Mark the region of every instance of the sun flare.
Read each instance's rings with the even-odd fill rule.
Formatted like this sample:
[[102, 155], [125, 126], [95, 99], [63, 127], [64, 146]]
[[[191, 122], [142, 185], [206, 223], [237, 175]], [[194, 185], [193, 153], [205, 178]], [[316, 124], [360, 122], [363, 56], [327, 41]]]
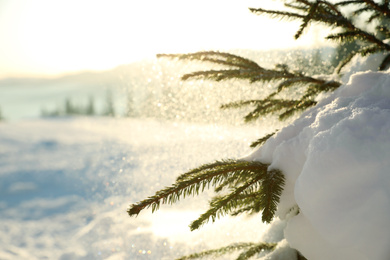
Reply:
[[[161, 1], [152, 0], [146, 1], [128, 1], [122, 0], [108, 1], [76, 0], [64, 1], [38, 0], [33, 2], [22, 0], [5, 2], [4, 11], [0, 13], [0, 39], [5, 47], [0, 50], [4, 61], [0, 62], [1, 77], [13, 74], [56, 74], [68, 71], [109, 69], [118, 65], [153, 56], [158, 53], [168, 53], [189, 52], [203, 50], [220, 50], [244, 48], [258, 49], [285, 48], [306, 44], [305, 40], [298, 42], [293, 42], [294, 24], [286, 24], [250, 13], [247, 7], [256, 7], [273, 8], [274, 2], [242, 1], [188, 1], [173, 0]], [[284, 33], [274, 33], [279, 31]]]

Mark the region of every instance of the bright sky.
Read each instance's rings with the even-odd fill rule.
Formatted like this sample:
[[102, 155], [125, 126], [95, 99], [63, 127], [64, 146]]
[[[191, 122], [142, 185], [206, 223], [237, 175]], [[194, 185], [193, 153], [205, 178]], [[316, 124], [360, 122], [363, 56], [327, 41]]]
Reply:
[[272, 8], [265, 0], [68, 0], [0, 0], [0, 78], [12, 76], [34, 76], [51, 75], [82, 70], [99, 70], [111, 68], [160, 53], [173, 53], [206, 50], [225, 50], [231, 48], [249, 48], [253, 49], [286, 48], [298, 45], [312, 45], [316, 43], [307, 38], [297, 42], [293, 40], [293, 36], [298, 27], [298, 24], [286, 24], [250, 13], [247, 7], [257, 7]]

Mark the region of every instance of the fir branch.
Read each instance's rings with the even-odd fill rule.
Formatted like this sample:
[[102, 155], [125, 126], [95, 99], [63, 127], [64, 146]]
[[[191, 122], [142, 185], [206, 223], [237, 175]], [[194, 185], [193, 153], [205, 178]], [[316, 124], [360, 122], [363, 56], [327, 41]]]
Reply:
[[[192, 222], [190, 226], [191, 230], [197, 229], [204, 224], [211, 218], [213, 222], [219, 217], [230, 212], [235, 209], [239, 205], [240, 195], [250, 193], [252, 193], [254, 188], [253, 186], [262, 186], [261, 181], [267, 179], [267, 174], [272, 174], [267, 172], [268, 164], [264, 164], [259, 162], [249, 162], [254, 167], [250, 170], [246, 169], [239, 174], [249, 176], [251, 178], [239, 187], [234, 189], [231, 193], [223, 196], [217, 196], [212, 199], [210, 203], [210, 209], [204, 213], [196, 220]], [[264, 209], [264, 211], [268, 211], [268, 209]]]
[[361, 5], [365, 3], [363, 0], [346, 0], [348, 1], [343, 1], [335, 3], [335, 6], [346, 6], [355, 4], [357, 5]]
[[[216, 196], [210, 203], [210, 209], [202, 215], [190, 225], [191, 230], [197, 229], [211, 218], [213, 221], [217, 218], [232, 211], [238, 207], [242, 207], [243, 200], [247, 195], [259, 192], [259, 209], [263, 211], [262, 216], [263, 221], [269, 222], [272, 218], [275, 212], [274, 208], [279, 201], [281, 188], [284, 184], [284, 177], [278, 170], [266, 171], [269, 165], [258, 162], [236, 161], [230, 160], [225, 163], [218, 162], [202, 166], [185, 174], [172, 186], [159, 191], [153, 196], [138, 203], [132, 205], [128, 211], [130, 216], [137, 215], [145, 208], [152, 207], [152, 212], [158, 209], [161, 204], [174, 203], [182, 197], [199, 194], [199, 190], [203, 190], [211, 185], [215, 187], [224, 180], [237, 176], [244, 183], [239, 187], [234, 189], [231, 193], [224, 196]], [[263, 185], [271, 185], [268, 187], [263, 187]]]
[[239, 198], [239, 207], [233, 211], [229, 213], [232, 216], [236, 216], [240, 214], [246, 213], [251, 215], [252, 214], [259, 213], [262, 209], [260, 204], [259, 201], [261, 190], [257, 190], [250, 193], [244, 194]]
[[356, 41], [361, 34], [357, 31], [347, 31], [339, 33], [335, 34], [332, 34], [327, 36], [326, 39], [331, 40], [342, 42], [349, 42]]
[[[303, 77], [283, 82], [280, 84], [277, 91], [271, 94], [267, 98], [260, 100], [242, 100], [221, 105], [220, 109], [239, 108], [250, 105], [256, 106], [255, 108], [244, 117], [245, 122], [249, 122], [267, 114], [273, 114], [278, 113], [280, 121], [292, 116], [296, 112], [304, 110], [312, 106], [316, 105], [316, 101], [312, 100], [312, 97], [322, 92], [332, 91], [341, 86], [341, 83], [334, 81], [325, 81], [325, 80]], [[312, 82], [316, 83], [308, 87], [301, 99], [297, 100], [279, 99], [272, 98], [285, 87], [297, 84], [307, 84]]]
[[[263, 70], [248, 70], [238, 69], [236, 70], [230, 69], [226, 70], [218, 70], [200, 71], [186, 74], [181, 77], [182, 80], [197, 79], [208, 79], [212, 80], [219, 81], [230, 79], [248, 79], [252, 82], [256, 81], [255, 78], [259, 79], [258, 74], [262, 74]], [[267, 77], [262, 77], [263, 80], [271, 79], [273, 78]]]
[[279, 99], [268, 98], [261, 100], [253, 100], [239, 101], [226, 104], [221, 106], [222, 109], [233, 108], [237, 108], [242, 107], [248, 105], [255, 105], [255, 108], [244, 117], [245, 122], [250, 122], [260, 117], [268, 114], [272, 114], [279, 113], [279, 119], [283, 120], [294, 114], [295, 111], [300, 111], [310, 107], [316, 104], [316, 102], [312, 100], [297, 100]]
[[229, 170], [236, 171], [243, 170], [245, 166], [249, 166], [247, 161], [239, 160], [228, 159], [226, 160], [218, 161], [211, 163], [202, 165], [177, 177], [176, 182], [181, 182], [190, 179], [195, 177], [193, 176], [197, 176], [202, 173], [216, 171], [214, 170], [225, 171]]
[[263, 9], [264, 8], [249, 8], [249, 9], [252, 13], [259, 14], [265, 14], [271, 17], [272, 18], [278, 18], [282, 20], [285, 19], [293, 20], [300, 19], [304, 19], [306, 15], [302, 15], [297, 13], [280, 11]]
[[[280, 70], [276, 69], [272, 70], [262, 68], [260, 69], [235, 69], [217, 70], [199, 71], [191, 73], [186, 74], [182, 76], [182, 80], [194, 79], [209, 79], [219, 81], [229, 79], [248, 79], [252, 83], [259, 81], [264, 82], [268, 82], [280, 80], [285, 80], [298, 77], [301, 77], [301, 74], [297, 74], [291, 73], [285, 70]], [[307, 77], [306, 81], [311, 81]], [[305, 80], [302, 76], [301, 81]]]
[[204, 224], [207, 223], [210, 218], [212, 219], [212, 222], [215, 222], [216, 218], [220, 217], [229, 212], [233, 209], [237, 207], [237, 199], [245, 190], [249, 189], [252, 185], [259, 184], [260, 181], [265, 178], [267, 171], [266, 167], [261, 166], [250, 181], [235, 189], [234, 191], [227, 195], [214, 197], [210, 203], [210, 209], [204, 213], [196, 220], [191, 223], [190, 226], [191, 231], [197, 229]]
[[270, 97], [272, 97], [279, 93], [283, 90], [289, 87], [296, 85], [303, 85], [312, 81], [308, 80], [304, 80], [306, 79], [302, 77], [296, 77], [298, 78], [294, 78], [283, 81], [277, 86], [277, 91], [276, 91], [269, 96]]
[[277, 132], [279, 130], [276, 130], [276, 131], [265, 136], [261, 138], [256, 141], [251, 143], [250, 147], [253, 148], [254, 148], [263, 144]]
[[364, 7], [363, 7], [354, 11], [352, 14], [352, 16], [358, 16], [365, 12], [373, 12], [372, 8], [366, 6]]
[[211, 51], [205, 52], [199, 52], [184, 54], [157, 54], [157, 58], [164, 58], [162, 57], [171, 58], [176, 58], [182, 60], [194, 60], [205, 61], [210, 62], [216, 64], [220, 64], [228, 66], [235, 67], [243, 69], [261, 69], [261, 67], [256, 63], [250, 60], [237, 55], [232, 54], [228, 53]]
[[242, 100], [234, 102], [227, 103], [220, 106], [221, 110], [222, 109], [239, 108], [250, 105], [255, 105], [259, 104], [264, 101], [263, 100], [259, 100], [255, 99], [257, 100]]
[[316, 105], [318, 103], [315, 101], [310, 99], [308, 100], [303, 100], [296, 103], [295, 105], [288, 109], [284, 112], [279, 115], [279, 120], [284, 120], [290, 117], [296, 113], [299, 112], [304, 111], [309, 108]]
[[153, 212], [159, 209], [160, 204], [172, 204], [178, 201], [182, 197], [198, 195], [211, 185], [215, 187], [231, 176], [237, 176], [241, 174], [247, 174], [254, 173], [260, 169], [263, 169], [269, 165], [258, 162], [250, 162], [238, 160], [228, 160], [224, 162], [217, 162], [205, 165], [184, 174], [171, 186], [156, 192], [156, 194], [138, 203], [131, 205], [127, 212], [131, 216], [138, 215], [143, 209], [151, 207]]
[[254, 203], [250, 201], [248, 203], [249, 205], [245, 207], [243, 207], [229, 214], [232, 216], [237, 216], [244, 213], [252, 214], [254, 213], [258, 213], [258, 211], [254, 210], [254, 205], [253, 205]]
[[374, 45], [370, 45], [370, 46], [363, 47], [358, 50], [359, 54], [363, 56], [365, 56], [373, 54], [378, 52], [382, 52], [386, 51], [386, 50], [378, 46]]
[[351, 42], [355, 41], [360, 40], [367, 43], [368, 44], [376, 46], [376, 48], [383, 50], [390, 50], [390, 45], [387, 44], [383, 42], [377, 38], [372, 34], [363, 31], [359, 29], [355, 29], [357, 30], [352, 30], [346, 31], [336, 34], [328, 35], [325, 39], [333, 40], [341, 42]]
[[312, 3], [306, 0], [295, 0], [298, 2], [309, 6], [309, 5]]
[[344, 67], [357, 55], [360, 53], [357, 51], [352, 51], [341, 61], [340, 61], [336, 69], [336, 73], [339, 74]]
[[314, 20], [314, 16], [317, 10], [319, 2], [316, 2], [309, 8], [307, 16], [304, 19], [303, 17], [303, 21], [299, 29], [296, 33], [294, 37], [297, 39], [302, 35], [303, 31], [308, 25], [311, 20]]
[[[346, 31], [355, 33], [359, 38], [368, 43], [373, 43], [387, 50], [390, 50], [390, 46], [379, 39], [372, 34], [358, 28], [338, 10], [338, 6], [346, 6], [350, 4], [362, 4], [362, 2], [356, 1], [348, 1], [337, 4], [333, 4], [327, 1], [317, 1], [310, 3], [307, 1], [303, 2], [309, 6], [305, 11], [308, 14], [304, 15], [292, 12], [284, 12], [261, 9], [249, 9], [253, 12], [261, 14], [270, 14], [283, 17], [283, 18], [298, 19], [302, 19], [302, 24], [294, 37], [299, 38], [303, 31], [308, 25], [310, 21], [324, 23], [331, 27], [338, 27]], [[371, 9], [374, 9], [386, 16], [390, 15], [390, 11], [387, 11], [388, 6], [379, 8], [377, 4], [373, 5], [371, 0], [364, 0], [364, 4], [370, 5]], [[301, 8], [302, 11], [305, 8]]]
[[267, 173], [266, 178], [262, 179], [261, 186], [257, 189], [244, 194], [240, 194], [240, 196], [237, 196], [235, 203], [235, 209], [231, 207], [232, 212], [228, 213], [232, 216], [236, 216], [240, 214], [245, 213], [253, 214], [262, 211], [262, 221], [268, 223], [273, 219], [281, 194], [283, 190], [284, 182], [284, 175], [280, 171], [276, 170], [272, 170]]
[[[388, 52], [387, 49], [381, 47], [373, 44], [373, 45], [362, 47], [359, 50], [350, 52], [348, 56], [347, 56], [341, 61], [336, 69], [336, 73], [340, 73], [343, 67], [347, 64], [357, 55], [365, 56], [380, 52]], [[378, 68], [380, 70], [385, 70], [390, 62], [389, 59], [388, 54], [382, 61]]]
[[[300, 100], [289, 100], [273, 99], [273, 97], [284, 89], [296, 85], [315, 85], [319, 91], [315, 93], [330, 90], [322, 87], [327, 84], [327, 81], [303, 75], [301, 72], [290, 72], [287, 65], [281, 64], [276, 65], [275, 69], [266, 69], [247, 59], [234, 55], [216, 52], [201, 52], [189, 54], [177, 54], [169, 55], [167, 54], [159, 55], [159, 57], [175, 57], [181, 59], [190, 59], [205, 60], [209, 61], [212, 56], [223, 60], [223, 63], [229, 67], [239, 64], [247, 64], [238, 69], [213, 70], [199, 71], [182, 75], [182, 80], [195, 79], [209, 79], [217, 81], [232, 79], [248, 79], [251, 83], [259, 81], [264, 83], [267, 82], [280, 82], [276, 91], [269, 95], [268, 98], [261, 100], [250, 100], [234, 102], [222, 105], [221, 109], [242, 107], [249, 105], [255, 105], [254, 110], [246, 115], [244, 119], [247, 122], [257, 119], [259, 116], [268, 114], [279, 113], [279, 117], [284, 119], [293, 114], [291, 109], [298, 108], [299, 111], [310, 106], [306, 104], [315, 104], [306, 100], [306, 97]], [[216, 61], [218, 64], [222, 64], [222, 62]], [[226, 63], [228, 59], [230, 63]]]
[[367, 23], [372, 23], [375, 19], [379, 19], [378, 20], [382, 17], [381, 15], [377, 13], [374, 13], [368, 18]]
[[344, 15], [340, 12], [342, 11], [339, 11], [336, 5], [325, 0], [317, 0], [316, 4], [317, 3], [320, 4], [327, 8], [329, 8], [329, 11], [332, 12], [333, 12], [333, 14], [340, 17], [340, 16], [344, 17]]
[[263, 209], [262, 214], [262, 222], [270, 223], [274, 216], [277, 208], [277, 204], [279, 203], [285, 182], [284, 175], [278, 170], [271, 170], [265, 177], [262, 182], [262, 188], [260, 197], [259, 202], [259, 208]]
[[387, 38], [390, 38], [390, 32], [389, 28], [385, 27], [387, 26], [380, 25], [376, 27], [376, 31], [384, 35], [386, 39]]
[[387, 54], [387, 55], [381, 63], [379, 67], [379, 70], [383, 71], [384, 70], [388, 68], [390, 63], [390, 54]]
[[292, 3], [284, 3], [284, 6], [289, 8], [298, 10], [299, 11], [306, 11], [307, 9], [307, 5], [296, 5]]
[[267, 251], [272, 250], [274, 250], [276, 246], [276, 243], [261, 243], [250, 247], [250, 248], [241, 253], [237, 259], [235, 260], [245, 260], [250, 258], [260, 253], [265, 250]]
[[341, 83], [336, 81], [327, 81], [322, 84], [315, 84], [311, 85], [306, 89], [305, 93], [302, 98], [302, 101], [310, 99], [310, 100], [316, 96], [320, 93], [324, 92], [328, 92], [336, 90], [337, 88], [341, 86]]
[[[233, 189], [238, 186], [249, 181], [251, 181], [250, 180], [252, 176], [251, 174], [241, 174], [237, 175], [233, 175], [226, 178], [225, 180], [218, 184], [218, 186], [215, 186], [214, 190], [217, 194], [218, 193], [225, 189]], [[239, 195], [242, 196], [242, 194]]]
[[366, 4], [379, 13], [383, 14], [385, 16], [390, 16], [390, 10], [387, 4], [381, 5], [379, 4], [374, 1], [370, 0], [363, 0]]
[[[235, 251], [239, 251], [244, 250], [249, 251], [249, 250], [253, 251], [272, 250], [276, 247], [276, 243], [261, 243], [257, 244], [253, 243], [236, 243], [231, 245], [223, 247], [222, 248], [209, 250], [198, 253], [196, 253], [176, 259], [177, 260], [187, 260], [200, 259], [204, 257], [212, 256], [216, 257], [231, 253]], [[242, 260], [250, 258], [249, 257], [249, 253], [247, 258], [237, 258], [237, 260]]]
[[[288, 109], [292, 109], [297, 106], [300, 102], [299, 100], [295, 100], [273, 99], [264, 99], [266, 100], [262, 100], [262, 102], [258, 103], [255, 109], [244, 117], [245, 122], [249, 122], [254, 120], [260, 117], [261, 116], [268, 114], [272, 114], [279, 111]], [[279, 118], [281, 118], [280, 116], [279, 114]]]
[[259, 81], [264, 82], [269, 82], [273, 81], [284, 80], [297, 83], [323, 83], [323, 81], [311, 77], [303, 76], [300, 72], [293, 73], [289, 72], [287, 67], [282, 64], [278, 64], [278, 66], [274, 69], [266, 69], [259, 66], [255, 67], [253, 65], [251, 69], [234, 69], [214, 70], [198, 71], [191, 73], [184, 74], [182, 77], [182, 80], [195, 79], [209, 79], [213, 80], [218, 81], [229, 79], [249, 79], [251, 83]]

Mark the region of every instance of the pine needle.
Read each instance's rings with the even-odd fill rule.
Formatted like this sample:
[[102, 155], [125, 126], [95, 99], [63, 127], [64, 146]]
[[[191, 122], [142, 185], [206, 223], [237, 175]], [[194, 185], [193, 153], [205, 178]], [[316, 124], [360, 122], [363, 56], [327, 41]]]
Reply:
[[276, 131], [265, 136], [261, 138], [256, 141], [251, 143], [250, 147], [253, 148], [260, 146], [263, 144], [277, 132], [279, 130], [276, 130]]

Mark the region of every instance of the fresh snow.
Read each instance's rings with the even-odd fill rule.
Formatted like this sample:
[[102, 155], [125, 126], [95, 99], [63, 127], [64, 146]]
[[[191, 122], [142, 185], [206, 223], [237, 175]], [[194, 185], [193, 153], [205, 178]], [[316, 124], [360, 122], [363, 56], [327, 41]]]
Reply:
[[234, 158], [250, 151], [249, 143], [262, 134], [257, 127], [237, 127], [168, 122], [142, 119], [76, 118], [64, 118], [0, 122], [0, 259], [154, 259], [173, 259], [185, 254], [226, 245], [239, 241], [259, 241], [261, 234], [252, 231], [254, 227], [260, 231], [265, 227], [258, 217], [249, 218], [227, 218], [205, 226], [198, 231], [190, 232], [188, 225], [207, 209], [207, 196], [193, 199], [189, 198], [178, 204], [171, 206], [163, 205], [159, 211], [153, 214], [147, 209], [136, 218], [130, 218], [126, 211], [129, 205], [152, 195], [158, 190], [173, 183], [178, 175], [200, 164], [223, 158]]
[[[64, 118], [10, 122], [0, 122], [0, 259], [172, 259], [184, 254], [225, 245], [235, 242], [253, 241], [278, 242], [276, 250], [270, 254], [263, 252], [257, 256], [262, 260], [293, 259], [296, 255], [293, 249], [297, 249], [309, 260], [386, 260], [390, 258], [390, 232], [388, 226], [390, 214], [390, 72], [357, 71], [377, 68], [378, 56], [373, 55], [366, 59], [357, 59], [345, 72], [343, 79], [344, 85], [281, 130], [261, 147], [251, 153], [248, 144], [272, 130], [274, 126], [239, 127], [170, 122], [142, 119]], [[187, 199], [172, 207], [163, 205], [157, 213], [144, 212], [137, 218], [129, 218], [126, 212], [128, 205], [143, 199], [173, 182], [178, 175], [191, 168], [222, 158], [237, 158], [249, 153], [244, 159], [271, 163], [270, 167], [282, 170], [286, 178], [286, 183], [277, 212], [277, 218], [268, 226], [261, 224], [258, 216], [221, 219], [194, 232], [189, 231], [188, 224], [207, 209], [207, 195], [194, 199]]]
[[[390, 258], [390, 232], [388, 225], [390, 214], [390, 74], [385, 72], [366, 72], [353, 74], [350, 81], [316, 106], [305, 113], [270, 139], [260, 148], [245, 159], [271, 163], [270, 167], [282, 170], [286, 178], [286, 183], [278, 209], [277, 215], [282, 219], [286, 219], [287, 225], [284, 230], [285, 236], [290, 246], [299, 250], [307, 259], [322, 260], [343, 260], [347, 259], [362, 260], [381, 260]], [[300, 212], [295, 216], [291, 212], [298, 211], [297, 204]]]

